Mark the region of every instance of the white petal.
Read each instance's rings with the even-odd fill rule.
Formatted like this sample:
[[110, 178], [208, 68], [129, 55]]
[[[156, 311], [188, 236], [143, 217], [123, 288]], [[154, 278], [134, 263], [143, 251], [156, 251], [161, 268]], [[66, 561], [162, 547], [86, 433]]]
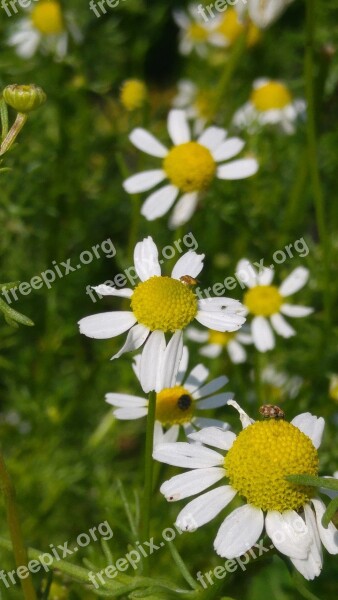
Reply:
[[218, 467], [213, 467], [213, 468], [193, 470], [178, 475], [173, 477], [161, 485], [160, 491], [168, 501], [176, 501], [181, 500], [199, 493], [203, 491], [225, 477], [225, 472], [224, 468]]
[[141, 397], [133, 396], [128, 394], [114, 393], [108, 393], [104, 396], [107, 403], [117, 407], [147, 407], [148, 403], [147, 399]]
[[237, 300], [231, 298], [223, 297], [207, 297], [198, 301], [198, 305], [201, 310], [208, 311], [216, 311], [221, 312], [225, 310], [239, 314], [245, 314], [245, 307]]
[[246, 352], [242, 346], [235, 340], [230, 340], [227, 346], [227, 350], [231, 360], [234, 364], [239, 364], [245, 362], [247, 356]]
[[217, 176], [219, 179], [232, 180], [238, 180], [246, 178], [251, 176], [257, 173], [259, 166], [257, 160], [253, 159], [239, 159], [239, 160], [228, 163], [224, 165], [220, 165], [217, 170]]
[[198, 143], [204, 146], [210, 150], [210, 151], [214, 151], [225, 139], [227, 134], [226, 130], [221, 128], [212, 126], [207, 128], [201, 135], [198, 139]]
[[216, 451], [204, 447], [197, 444], [191, 444], [184, 442], [178, 442], [174, 444], [164, 444], [157, 447], [153, 454], [154, 459], [167, 464], [180, 467], [192, 469], [197, 469], [218, 466], [223, 466], [224, 457]]
[[134, 263], [136, 272], [141, 281], [145, 281], [153, 276], [161, 276], [161, 268], [158, 259], [158, 251], [156, 245], [151, 237], [149, 235], [148, 237], [137, 243], [134, 250]]
[[292, 562], [297, 569], [306, 579], [311, 580], [320, 574], [322, 567], [322, 551], [318, 532], [315, 519], [312, 511], [309, 505], [305, 505], [304, 509], [306, 526], [312, 538], [312, 542], [310, 546], [307, 558], [303, 559], [297, 559], [291, 558]]
[[283, 304], [280, 309], [281, 312], [287, 316], [293, 317], [296, 318], [305, 317], [313, 313], [314, 311], [313, 307], [308, 307], [297, 305]]
[[198, 254], [194, 251], [190, 250], [183, 255], [176, 263], [173, 269], [171, 276], [175, 279], [179, 279], [185, 275], [188, 275], [194, 278], [197, 277], [203, 268], [203, 263], [205, 256], [204, 254]]
[[133, 327], [129, 331], [125, 342], [123, 346], [111, 359], [112, 360], [119, 358], [122, 354], [136, 350], [141, 347], [146, 340], [150, 332], [148, 328], [140, 324], [138, 324]]
[[152, 221], [162, 216], [168, 212], [173, 204], [178, 195], [179, 191], [178, 188], [173, 185], [169, 184], [152, 193], [144, 202], [141, 209], [141, 213], [147, 220]]
[[310, 438], [315, 448], [319, 448], [321, 442], [325, 424], [323, 417], [317, 417], [308, 412], [297, 415], [291, 422], [295, 426], [306, 435]]
[[228, 393], [224, 393], [216, 395], [211, 396], [202, 400], [198, 400], [196, 403], [197, 408], [200, 410], [207, 410], [224, 406], [228, 403], [227, 402], [233, 398], [233, 393], [229, 392]]
[[261, 510], [250, 505], [244, 505], [234, 510], [225, 520], [219, 529], [214, 544], [215, 551], [221, 556], [229, 559], [237, 557], [243, 554], [255, 544], [262, 532], [264, 524], [264, 516]]
[[175, 525], [183, 531], [194, 531], [199, 527], [211, 521], [224, 508], [229, 504], [236, 494], [236, 491], [230, 486], [220, 486], [202, 495], [188, 503], [184, 509], [178, 515]]
[[195, 318], [200, 323], [210, 329], [223, 332], [227, 331], [230, 332], [236, 331], [242, 326], [245, 321], [245, 317], [241, 316], [237, 314], [232, 314], [227, 312], [205, 311], [199, 310]]
[[237, 278], [249, 288], [255, 287], [258, 283], [258, 275], [255, 269], [248, 259], [241, 259], [237, 265], [235, 274]]
[[179, 425], [175, 425], [171, 427], [163, 434], [162, 444], [163, 443], [175, 443], [177, 440], [179, 435], [180, 427]]
[[203, 356], [210, 358], [215, 358], [219, 356], [222, 352], [222, 346], [219, 344], [209, 344], [201, 348], [199, 353]]
[[167, 125], [169, 134], [174, 144], [175, 145], [179, 145], [190, 141], [191, 138], [189, 126], [187, 120], [185, 111], [183, 110], [174, 109], [169, 112]]
[[102, 296], [113, 296], [127, 298], [131, 298], [132, 294], [133, 294], [133, 290], [128, 288], [118, 289], [110, 286], [108, 285], [102, 284], [98, 286], [94, 286], [92, 289], [94, 289], [97, 293], [98, 294]]
[[289, 338], [295, 335], [296, 333], [294, 329], [287, 322], [284, 318], [283, 316], [278, 313], [277, 313], [271, 316], [271, 322], [276, 332], [280, 335], [285, 338]]
[[154, 136], [144, 129], [140, 128], [135, 128], [131, 133], [129, 137], [130, 141], [140, 150], [152, 156], [160, 158], [164, 158], [168, 153], [168, 149], [157, 140]]
[[[213, 427], [215, 427], [220, 430], [226, 432], [227, 436], [226, 435], [227, 442], [230, 446], [226, 449], [230, 449], [231, 445], [236, 437], [234, 433], [232, 438], [232, 433], [226, 430], [230, 427], [228, 423], [217, 419], [206, 418], [198, 416], [192, 418], [193, 425], [197, 428], [202, 429]], [[190, 433], [189, 435], [197, 432], [195, 431]]]
[[235, 138], [230, 138], [221, 144], [216, 147], [212, 154], [213, 157], [216, 162], [224, 161], [229, 159], [238, 154], [244, 148], [245, 142], [239, 138], [233, 137]]
[[265, 352], [274, 348], [275, 344], [274, 336], [271, 328], [269, 323], [265, 317], [258, 316], [253, 319], [251, 326], [253, 341], [257, 349], [261, 352]]
[[290, 510], [282, 513], [275, 511], [268, 511], [266, 517], [265, 525], [267, 534], [268, 534], [277, 550], [289, 557], [293, 558], [304, 559], [308, 556], [309, 549], [312, 542], [312, 538], [304, 521], [295, 511]]
[[321, 521], [325, 511], [326, 507], [322, 500], [313, 498], [312, 501], [315, 509], [317, 525], [320, 538], [322, 543], [326, 549], [330, 554], [338, 554], [338, 531], [332, 522], [330, 522], [327, 529], [324, 528]]
[[270, 268], [264, 268], [258, 275], [258, 284], [261, 285], [270, 285], [273, 279], [274, 275], [274, 271]]
[[78, 323], [80, 328], [80, 332], [88, 337], [98, 339], [106, 339], [117, 336], [131, 328], [136, 321], [136, 319], [133, 313], [128, 311], [117, 311], [111, 312], [101, 313], [83, 318]]
[[184, 345], [180, 364], [179, 367], [179, 371], [176, 378], [176, 385], [181, 385], [184, 378], [185, 377], [188, 365], [189, 357], [189, 353], [188, 348]]
[[123, 182], [123, 186], [124, 190], [128, 193], [133, 194], [146, 191], [154, 187], [161, 182], [166, 178], [166, 173], [162, 170], [149, 170], [134, 175], [130, 177]]
[[181, 196], [173, 210], [169, 223], [169, 227], [172, 229], [179, 227], [187, 222], [191, 217], [194, 213], [196, 208], [199, 197], [198, 192], [191, 192], [185, 194]]
[[140, 371], [140, 383], [142, 388], [145, 393], [149, 393], [151, 391], [160, 391], [157, 386], [157, 377], [162, 364], [164, 354], [166, 349], [166, 345], [164, 333], [161, 331], [153, 331], [146, 342], [141, 356]]
[[116, 418], [120, 420], [135, 420], [141, 418], [142, 418], [147, 415], [148, 411], [148, 407], [140, 408], [142, 407], [132, 407], [128, 408], [124, 407], [126, 408], [117, 408], [113, 413]]
[[191, 340], [198, 343], [203, 343], [208, 341], [209, 336], [208, 332], [204, 331], [202, 331], [196, 328], [191, 326], [186, 329], [186, 335], [187, 339]]
[[178, 331], [171, 337], [164, 354], [161, 366], [160, 366], [157, 378], [156, 391], [160, 391], [163, 389], [174, 387], [176, 383], [183, 352], [183, 336], [182, 331]]
[[209, 371], [203, 364], [197, 364], [192, 370], [189, 374], [183, 386], [191, 393], [192, 393], [202, 385], [209, 375]]
[[233, 400], [228, 400], [228, 405], [232, 406], [238, 411], [242, 425], [243, 429], [255, 422], [254, 420], [250, 418], [247, 414], [240, 406], [237, 402]]
[[[189, 439], [218, 448], [224, 450], [229, 450], [233, 444], [234, 440], [236, 439], [236, 435], [232, 432], [223, 430], [217, 427], [209, 427], [193, 433], [189, 435]], [[230, 425], [226, 424], [228, 427]]]
[[196, 391], [193, 395], [194, 399], [203, 398], [208, 396], [219, 390], [227, 384], [229, 380], [226, 376], [220, 376], [204, 386], [197, 390]]
[[303, 267], [298, 267], [286, 278], [279, 288], [279, 292], [283, 297], [291, 295], [295, 293], [305, 286], [308, 280], [309, 276], [309, 270]]

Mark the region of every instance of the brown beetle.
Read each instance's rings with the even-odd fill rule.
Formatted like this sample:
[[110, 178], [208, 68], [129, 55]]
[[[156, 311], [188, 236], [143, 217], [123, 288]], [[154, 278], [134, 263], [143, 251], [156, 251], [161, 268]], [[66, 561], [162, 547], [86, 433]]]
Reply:
[[180, 281], [184, 284], [188, 286], [196, 286], [198, 282], [199, 281], [189, 275], [184, 275], [180, 277]]
[[267, 404], [260, 407], [259, 411], [262, 416], [267, 419], [283, 419], [285, 418], [285, 414], [281, 408], [275, 405]]

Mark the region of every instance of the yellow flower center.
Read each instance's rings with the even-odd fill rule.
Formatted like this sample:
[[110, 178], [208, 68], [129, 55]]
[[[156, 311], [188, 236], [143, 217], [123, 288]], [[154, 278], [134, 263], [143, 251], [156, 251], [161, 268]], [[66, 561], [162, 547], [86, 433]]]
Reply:
[[227, 346], [230, 341], [235, 337], [236, 333], [234, 332], [220, 332], [212, 330], [209, 330], [209, 338], [208, 340], [210, 344], [217, 344], [223, 346]]
[[292, 97], [286, 86], [279, 82], [275, 81], [271, 81], [263, 85], [254, 90], [251, 95], [251, 102], [257, 110], [262, 112], [274, 109], [283, 109], [292, 102]]
[[216, 168], [216, 164], [210, 152], [207, 148], [196, 142], [188, 142], [174, 147], [169, 152], [163, 162], [163, 167], [168, 177], [173, 184], [185, 193], [204, 190], [210, 184], [215, 174]]
[[208, 38], [208, 31], [201, 25], [197, 23], [191, 23], [189, 27], [188, 26], [187, 34], [193, 42], [205, 42]]
[[135, 79], [131, 79], [124, 82], [121, 89], [120, 96], [120, 100], [122, 104], [126, 110], [131, 111], [135, 110], [142, 107], [145, 102], [147, 95], [147, 89], [145, 85], [142, 81]]
[[249, 289], [244, 296], [244, 303], [250, 312], [256, 316], [270, 316], [278, 312], [284, 300], [275, 286], [269, 286], [261, 285]]
[[232, 8], [230, 9], [228, 8], [221, 22], [216, 31], [225, 37], [229, 44], [233, 44], [238, 38], [244, 30], [244, 26], [240, 21], [237, 14], [236, 10]]
[[276, 510], [281, 512], [289, 510], [298, 510], [312, 497], [314, 491], [312, 487], [300, 486], [289, 483], [285, 479], [286, 475], [297, 474], [318, 475], [318, 453], [310, 438], [289, 422], [272, 419], [268, 421], [260, 421], [249, 426], [239, 434], [224, 460], [224, 465], [232, 487], [251, 504], [263, 510]]
[[176, 387], [165, 389], [158, 393], [156, 399], [156, 420], [160, 421], [163, 425], [171, 425], [188, 423], [191, 421], [193, 414], [193, 401], [191, 396], [185, 388], [177, 385]]
[[149, 279], [139, 284], [135, 289], [131, 299], [131, 307], [138, 322], [148, 327], [151, 331], [160, 330], [164, 332], [173, 332], [183, 329], [195, 318], [198, 308], [197, 299], [192, 289], [180, 281], [169, 277], [161, 276], [154, 276]]
[[42, 34], [46, 35], [61, 34], [64, 30], [64, 24], [61, 7], [59, 3], [53, 0], [42, 0], [32, 9], [31, 16], [32, 22], [35, 28], [39, 30]]

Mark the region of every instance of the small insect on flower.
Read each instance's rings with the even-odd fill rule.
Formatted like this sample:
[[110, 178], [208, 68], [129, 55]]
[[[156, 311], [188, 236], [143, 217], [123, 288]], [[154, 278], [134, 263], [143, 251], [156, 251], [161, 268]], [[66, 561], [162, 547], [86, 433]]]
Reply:
[[189, 286], [196, 286], [198, 282], [198, 280], [194, 278], [189, 275], [184, 275], [180, 277], [180, 281], [186, 285]]
[[260, 406], [259, 411], [262, 416], [267, 419], [283, 419], [285, 418], [285, 414], [281, 408], [275, 405], [265, 404], [267, 405]]

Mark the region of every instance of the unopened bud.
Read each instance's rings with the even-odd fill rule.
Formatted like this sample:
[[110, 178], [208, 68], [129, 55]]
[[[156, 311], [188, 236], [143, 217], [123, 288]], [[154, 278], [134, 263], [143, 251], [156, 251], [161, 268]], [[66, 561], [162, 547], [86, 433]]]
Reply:
[[3, 97], [6, 103], [20, 113], [27, 113], [36, 110], [46, 102], [47, 97], [42, 88], [33, 84], [23, 85], [14, 84], [6, 87], [3, 91]]

